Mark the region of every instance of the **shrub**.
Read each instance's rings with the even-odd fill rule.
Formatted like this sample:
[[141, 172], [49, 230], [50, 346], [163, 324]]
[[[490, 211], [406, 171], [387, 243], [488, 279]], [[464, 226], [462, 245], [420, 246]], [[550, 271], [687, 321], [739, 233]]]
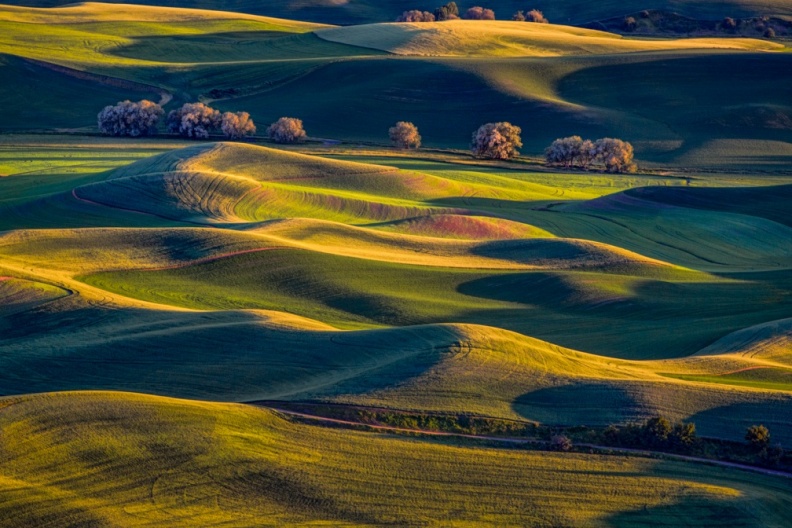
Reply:
[[495, 20], [495, 14], [493, 10], [480, 7], [481, 6], [476, 6], [467, 10], [464, 18], [471, 20]]
[[598, 140], [594, 144], [594, 150], [596, 154], [596, 158], [604, 165], [607, 172], [614, 173], [627, 173], [635, 172], [636, 168], [635, 164], [633, 163], [634, 153], [632, 145], [619, 139], [609, 138], [603, 138]]
[[419, 148], [421, 144], [421, 137], [417, 128], [413, 123], [401, 121], [389, 129], [389, 135], [390, 139], [396, 147], [404, 149], [415, 148]]
[[303, 127], [303, 123], [300, 119], [288, 117], [281, 117], [279, 120], [269, 126], [267, 130], [267, 134], [269, 138], [278, 143], [295, 143], [303, 141], [307, 136]]
[[536, 9], [533, 9], [527, 12], [526, 21], [535, 23], [539, 23], [548, 24], [549, 22], [544, 16], [542, 12]]
[[136, 137], [153, 135], [157, 133], [157, 126], [164, 112], [160, 105], [147, 100], [142, 100], [138, 102], [132, 102], [127, 100], [112, 106], [106, 106], [97, 116], [97, 122], [99, 130], [102, 134]]
[[449, 2], [449, 3], [436, 9], [434, 13], [434, 16], [437, 21], [441, 21], [458, 19], [460, 14], [457, 4], [454, 2]]
[[180, 109], [171, 111], [168, 116], [167, 120], [169, 132], [177, 133], [185, 137], [205, 139], [209, 137], [210, 133], [217, 130], [222, 125], [222, 117], [220, 112], [202, 103], [188, 103], [183, 105]]
[[573, 445], [572, 441], [568, 437], [564, 435], [556, 435], [551, 438], [550, 445], [551, 450], [568, 452], [572, 449]]
[[402, 13], [396, 20], [396, 22], [435, 22], [435, 16], [431, 13], [425, 11], [415, 10], [410, 10]]
[[627, 31], [631, 32], [635, 30], [637, 26], [637, 22], [635, 18], [631, 16], [627, 16], [623, 21], [623, 29]]
[[753, 425], [747, 429], [745, 437], [746, 441], [753, 447], [759, 449], [765, 448], [769, 445], [770, 439], [770, 433], [767, 427], [763, 425]]
[[499, 122], [497, 123], [490, 123], [483, 125], [473, 134], [472, 147], [472, 151], [476, 157], [490, 159], [507, 159], [519, 156], [519, 152], [517, 149], [522, 147], [521, 135], [521, 128], [513, 125], [507, 122]]
[[248, 112], [239, 112], [235, 113], [227, 112], [222, 115], [221, 130], [226, 137], [233, 139], [239, 139], [256, 133], [256, 127]]
[[513, 22], [514, 21], [519, 21], [521, 22], [526, 20], [526, 17], [523, 11], [517, 11], [512, 17]]

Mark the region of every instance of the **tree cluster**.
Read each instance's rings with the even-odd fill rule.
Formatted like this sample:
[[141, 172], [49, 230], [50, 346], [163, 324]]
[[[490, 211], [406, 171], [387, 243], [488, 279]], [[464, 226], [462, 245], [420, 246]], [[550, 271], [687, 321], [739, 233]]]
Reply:
[[404, 11], [398, 18], [397, 16], [396, 22], [435, 22], [435, 16], [431, 13], [426, 11], [414, 10], [410, 10], [408, 11]]
[[505, 122], [483, 124], [473, 135], [471, 148], [474, 155], [479, 158], [490, 159], [509, 159], [519, 156], [519, 152], [517, 149], [522, 147], [521, 134], [521, 128], [510, 123]]
[[542, 12], [536, 9], [532, 9], [526, 12], [522, 11], [518, 11], [512, 16], [512, 20], [517, 21], [525, 21], [535, 23], [539, 23], [548, 24], [549, 22], [544, 16]]
[[107, 106], [97, 115], [98, 130], [103, 134], [118, 136], [126, 136], [135, 137], [155, 135], [157, 131], [157, 126], [164, 113], [160, 105], [147, 100], [136, 102], [126, 100], [113, 105]]
[[634, 157], [634, 149], [630, 143], [614, 138], [602, 138], [595, 141], [585, 140], [578, 136], [556, 139], [545, 151], [545, 157], [548, 164], [562, 166], [568, 168], [575, 167], [587, 170], [595, 164], [601, 164], [607, 172], [616, 173], [628, 173], [635, 172], [636, 166], [633, 161]]
[[455, 2], [450, 2], [445, 5], [435, 9], [434, 14], [435, 19], [438, 21], [454, 20], [459, 19], [460, 15], [459, 8]]
[[290, 117], [282, 117], [268, 127], [266, 132], [268, 137], [275, 142], [285, 144], [292, 143], [296, 143], [304, 141], [307, 135], [304, 129], [302, 120]]
[[610, 425], [603, 433], [605, 442], [612, 446], [646, 448], [670, 448], [683, 449], [691, 446], [697, 441], [695, 424], [691, 422], [682, 422], [672, 423], [668, 418], [657, 416], [646, 421], [642, 424], [631, 424], [621, 427]]
[[402, 149], [419, 148], [421, 144], [421, 137], [416, 126], [413, 123], [401, 121], [389, 129], [389, 137], [392, 143], [397, 147]]
[[475, 6], [468, 9], [465, 13], [464, 18], [470, 20], [495, 20], [495, 14], [493, 10], [485, 8], [479, 6]]
[[256, 127], [248, 112], [240, 112], [234, 113], [230, 112], [222, 113], [202, 103], [188, 103], [179, 108], [168, 113], [167, 122], [168, 131], [185, 137], [199, 139], [206, 139], [213, 133], [222, 133], [225, 137], [233, 139], [240, 139], [256, 132]]

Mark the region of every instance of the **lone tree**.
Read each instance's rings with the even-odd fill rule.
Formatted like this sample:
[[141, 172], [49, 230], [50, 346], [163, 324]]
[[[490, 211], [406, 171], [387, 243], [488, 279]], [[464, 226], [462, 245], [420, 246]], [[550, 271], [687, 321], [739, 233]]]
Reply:
[[505, 122], [483, 124], [473, 135], [472, 144], [471, 148], [476, 157], [488, 159], [509, 159], [519, 156], [519, 152], [517, 149], [523, 146], [520, 135], [521, 133], [521, 128], [510, 123]]
[[614, 173], [631, 173], [636, 171], [637, 167], [633, 162], [634, 156], [634, 151], [631, 144], [622, 140], [613, 138], [603, 138], [596, 141], [594, 145], [597, 158], [602, 162], [607, 172]]
[[551, 438], [550, 445], [551, 450], [567, 452], [571, 450], [573, 446], [572, 442], [567, 436], [563, 435], [556, 435]]
[[464, 18], [471, 20], [495, 20], [495, 14], [493, 10], [480, 7], [481, 6], [475, 6], [467, 10]]
[[136, 102], [127, 100], [105, 107], [97, 116], [97, 122], [99, 130], [102, 134], [117, 136], [126, 136], [135, 137], [155, 135], [157, 131], [157, 126], [164, 113], [160, 105], [147, 100]]
[[768, 428], [763, 425], [753, 425], [747, 429], [745, 437], [746, 441], [753, 447], [757, 449], [764, 449], [769, 445], [770, 439], [770, 434]]
[[396, 22], [435, 22], [435, 16], [431, 13], [424, 11], [416, 10], [404, 11], [398, 18], [397, 16]]
[[389, 138], [395, 146], [402, 149], [419, 148], [421, 144], [421, 137], [417, 128], [413, 123], [401, 121], [389, 129]]
[[459, 18], [460, 13], [457, 4], [454, 2], [450, 2], [436, 9], [434, 13], [435, 19], [438, 21], [454, 20]]
[[531, 9], [526, 15], [525, 21], [529, 22], [547, 24], [550, 22], [544, 17], [543, 12], [536, 9]]
[[307, 136], [303, 126], [302, 120], [296, 118], [286, 117], [281, 117], [279, 120], [269, 126], [266, 131], [269, 138], [278, 143], [295, 143], [303, 141]]
[[167, 120], [169, 132], [176, 133], [189, 138], [203, 139], [208, 138], [210, 134], [220, 128], [222, 124], [222, 117], [220, 112], [202, 103], [188, 103], [183, 105], [180, 109], [171, 111], [168, 116]]
[[222, 115], [221, 130], [226, 137], [233, 139], [239, 139], [256, 133], [256, 127], [248, 112], [239, 112], [235, 113], [227, 112]]

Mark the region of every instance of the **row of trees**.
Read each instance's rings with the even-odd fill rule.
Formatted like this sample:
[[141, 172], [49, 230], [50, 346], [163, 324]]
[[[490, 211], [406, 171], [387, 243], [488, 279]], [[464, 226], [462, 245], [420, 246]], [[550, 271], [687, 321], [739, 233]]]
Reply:
[[637, 167], [633, 161], [634, 155], [634, 150], [631, 144], [622, 140], [613, 138], [604, 138], [593, 141], [576, 136], [556, 139], [545, 151], [545, 157], [548, 164], [570, 168], [575, 167], [587, 170], [596, 164], [601, 164], [607, 172], [616, 173], [634, 173]]
[[414, 10], [404, 11], [396, 20], [396, 22], [429, 22], [455, 20], [462, 18], [473, 20], [495, 20], [495, 14], [493, 10], [477, 6], [472, 7], [466, 10], [462, 16], [455, 1], [449, 3], [436, 9], [433, 13], [428, 11]]
[[536, 9], [531, 9], [526, 12], [522, 11], [517, 11], [512, 17], [512, 21], [523, 21], [535, 23], [539, 23], [548, 24], [549, 22], [544, 16], [542, 12]]
[[[167, 117], [167, 128], [169, 132], [192, 138], [206, 138], [213, 132], [218, 132], [231, 139], [237, 139], [256, 133], [255, 124], [247, 112], [228, 112], [222, 113], [201, 103], [187, 103], [177, 110], [171, 111]], [[97, 116], [97, 123], [100, 132], [107, 135], [137, 137], [155, 135], [158, 131], [158, 125], [165, 113], [160, 105], [147, 100], [136, 102], [126, 100], [113, 105], [106, 106]]]

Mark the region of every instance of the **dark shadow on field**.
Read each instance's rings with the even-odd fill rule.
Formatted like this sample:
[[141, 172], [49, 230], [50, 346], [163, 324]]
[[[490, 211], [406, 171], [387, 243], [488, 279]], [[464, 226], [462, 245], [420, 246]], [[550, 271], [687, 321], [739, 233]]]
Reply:
[[[636, 509], [615, 513], [603, 520], [603, 525], [615, 528], [632, 527], [665, 527], [674, 528], [686, 526], [708, 527], [719, 526], [737, 527], [742, 526], [754, 526], [756, 518], [751, 509], [750, 498], [740, 497], [731, 499], [711, 497], [689, 493], [683, 495], [669, 496], [666, 492], [662, 492], [658, 498], [664, 501], [672, 501], [668, 504], [653, 506], [644, 505]], [[706, 482], [710, 484], [717, 484], [707, 477]]]
[[713, 408], [693, 414], [688, 420], [694, 422], [701, 434], [707, 435], [707, 431], [720, 430], [719, 436], [740, 440], [744, 437], [747, 428], [753, 425], [763, 424], [771, 431], [771, 444], [780, 443], [786, 448], [792, 447], [792, 395], [787, 392], [778, 392], [775, 398], [770, 397], [772, 401], [740, 402]]
[[596, 382], [587, 382], [579, 380], [573, 383], [545, 388], [524, 394], [515, 399], [512, 405], [513, 410], [526, 419], [548, 424], [557, 424], [599, 426], [636, 420], [647, 414], [638, 402], [637, 393], [637, 384]]

